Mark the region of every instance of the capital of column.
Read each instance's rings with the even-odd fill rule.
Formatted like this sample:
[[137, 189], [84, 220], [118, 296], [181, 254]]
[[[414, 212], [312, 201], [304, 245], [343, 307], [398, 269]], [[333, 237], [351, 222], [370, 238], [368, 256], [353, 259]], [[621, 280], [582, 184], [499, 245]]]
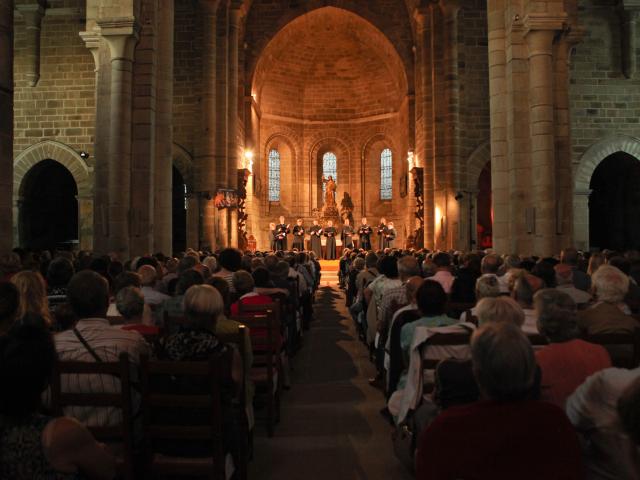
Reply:
[[35, 29], [40, 30], [42, 18], [45, 14], [46, 6], [40, 1], [34, 4], [16, 5], [16, 9], [20, 14], [23, 18], [26, 24], [26, 29]]
[[95, 66], [95, 70], [93, 71], [98, 71], [100, 66], [99, 63], [99, 49], [101, 42], [101, 37], [98, 31], [94, 30], [90, 31], [85, 31], [79, 32], [79, 35], [85, 44], [86, 48], [90, 51], [93, 57]]
[[564, 12], [556, 15], [552, 15], [545, 13], [534, 13], [532, 12], [527, 14], [523, 20], [524, 34], [525, 37], [529, 37], [532, 33], [539, 32], [549, 31], [555, 34], [555, 32], [567, 30], [567, 25], [568, 15]]
[[109, 48], [112, 62], [119, 60], [133, 62], [134, 56], [134, 49], [139, 37], [139, 24], [135, 18], [128, 17], [124, 18], [117, 18], [99, 19], [97, 22], [100, 30], [100, 34], [107, 44]]

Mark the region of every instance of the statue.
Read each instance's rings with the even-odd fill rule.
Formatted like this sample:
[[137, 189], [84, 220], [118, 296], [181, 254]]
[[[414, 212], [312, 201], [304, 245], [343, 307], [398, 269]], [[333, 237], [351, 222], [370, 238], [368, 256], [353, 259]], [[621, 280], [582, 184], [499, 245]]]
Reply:
[[325, 193], [324, 204], [325, 209], [331, 208], [336, 209], [335, 193], [336, 195], [337, 186], [332, 176], [329, 176], [326, 180], [323, 176], [323, 184], [326, 185], [325, 189]]
[[343, 198], [341, 201], [341, 208], [340, 212], [343, 222], [348, 219], [352, 223], [354, 222], [353, 213], [354, 205], [349, 193], [345, 192], [344, 191]]

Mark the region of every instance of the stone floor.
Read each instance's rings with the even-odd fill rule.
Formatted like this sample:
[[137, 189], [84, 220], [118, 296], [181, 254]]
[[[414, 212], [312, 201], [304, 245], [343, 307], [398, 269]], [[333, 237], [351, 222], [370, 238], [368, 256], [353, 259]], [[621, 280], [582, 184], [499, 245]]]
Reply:
[[263, 423], [257, 423], [254, 459], [250, 464], [249, 479], [326, 480], [407, 480], [413, 478], [394, 457], [390, 436], [391, 429], [378, 412], [383, 404], [382, 393], [368, 385], [367, 380], [374, 372], [366, 350], [358, 339], [352, 322], [344, 306], [344, 295], [336, 286], [324, 286], [316, 293], [316, 319], [304, 338], [304, 346], [295, 358], [292, 389], [284, 394], [282, 406], [282, 419], [273, 438], [266, 438]]

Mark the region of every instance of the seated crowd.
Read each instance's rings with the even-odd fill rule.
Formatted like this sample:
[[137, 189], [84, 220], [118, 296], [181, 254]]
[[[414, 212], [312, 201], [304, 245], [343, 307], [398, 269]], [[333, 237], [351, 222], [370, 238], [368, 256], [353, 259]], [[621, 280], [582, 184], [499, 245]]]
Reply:
[[489, 478], [494, 479], [586, 478], [593, 479], [640, 478], [640, 326], [640, 253], [607, 251], [590, 255], [565, 248], [557, 257], [541, 258], [483, 252], [474, 253], [389, 250], [373, 252], [345, 251], [341, 260], [340, 283], [346, 291], [346, 301], [361, 338], [368, 347], [378, 375], [369, 382], [384, 391], [386, 403], [380, 413], [394, 426], [395, 449], [421, 479]]
[[[222, 446], [225, 455], [224, 478], [244, 478], [251, 451], [256, 412], [273, 403], [259, 398], [263, 392], [270, 399], [289, 384], [288, 368], [313, 315], [313, 300], [320, 278], [320, 264], [307, 252], [253, 253], [229, 248], [209, 255], [190, 250], [174, 259], [159, 254], [135, 258], [124, 263], [108, 256], [95, 256], [87, 252], [60, 252], [53, 258], [46, 252], [38, 254], [17, 250], [0, 258], [0, 381], [5, 387], [0, 398], [0, 478], [23, 479], [48, 478], [115, 478], [116, 470], [126, 478], [133, 478], [121, 470], [118, 443], [105, 446], [93, 433], [123, 424], [130, 412], [133, 452], [140, 473], [146, 469], [151, 444], [155, 454], [185, 457], [210, 457], [211, 447], [199, 437], [191, 440], [157, 443], [146, 437], [146, 420], [159, 412], [144, 411], [149, 392], [171, 395], [214, 395], [210, 384], [170, 375], [147, 382], [146, 366], [153, 362], [197, 362], [216, 366], [212, 378], [219, 393]], [[99, 404], [58, 405], [60, 395], [122, 394], [125, 378], [107, 373], [57, 373], [58, 366], [90, 363], [112, 365], [125, 359], [131, 370], [127, 380], [130, 404], [126, 410], [119, 405]], [[196, 408], [166, 408], [159, 411], [163, 421], [175, 426], [198, 426], [213, 422], [211, 412]], [[273, 339], [274, 360], [266, 360], [265, 350], [257, 350], [261, 361], [256, 362], [256, 345], [265, 345], [265, 338]], [[274, 371], [270, 383], [266, 384], [265, 361]]]

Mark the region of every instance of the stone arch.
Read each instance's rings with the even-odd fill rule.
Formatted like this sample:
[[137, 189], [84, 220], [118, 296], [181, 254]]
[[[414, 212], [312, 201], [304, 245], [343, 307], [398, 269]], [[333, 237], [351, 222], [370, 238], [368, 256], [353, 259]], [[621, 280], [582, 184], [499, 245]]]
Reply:
[[350, 191], [354, 181], [351, 177], [353, 145], [347, 140], [336, 134], [337, 135], [324, 136], [320, 139], [313, 142], [309, 152], [309, 169], [311, 173], [309, 176], [309, 187], [310, 197], [309, 201], [312, 209], [315, 207], [322, 208], [322, 202], [320, 198], [322, 190], [320, 180], [321, 165], [319, 161], [320, 157], [325, 153], [331, 151], [337, 155], [337, 164], [338, 180], [337, 185], [336, 200], [338, 205], [347, 187]]
[[478, 208], [479, 182], [481, 174], [483, 170], [491, 160], [490, 140], [486, 140], [478, 145], [468, 158], [466, 162], [466, 179], [463, 178], [462, 184], [466, 191], [459, 201], [460, 209], [460, 238], [466, 249], [472, 249], [478, 247], [478, 234], [476, 226], [478, 219]]
[[[361, 197], [358, 201], [362, 204], [363, 215], [376, 216], [384, 216], [388, 217], [391, 213], [393, 199], [399, 198], [399, 184], [396, 180], [406, 174], [401, 161], [402, 154], [396, 142], [390, 135], [385, 132], [377, 132], [366, 140], [362, 148], [361, 161], [359, 167], [361, 174]], [[391, 149], [393, 156], [393, 195], [392, 200], [381, 200], [379, 195], [380, 191], [380, 155], [385, 147]], [[368, 162], [372, 162], [369, 169], [367, 167]]]
[[573, 182], [574, 189], [573, 204], [573, 219], [574, 241], [576, 248], [585, 250], [589, 249], [589, 197], [591, 193], [590, 184], [592, 176], [599, 164], [609, 156], [619, 152], [627, 153], [640, 161], [640, 139], [627, 135], [617, 134], [602, 139], [589, 147], [582, 156], [574, 169]]
[[292, 205], [299, 200], [300, 195], [300, 189], [295, 187], [299, 182], [297, 167], [300, 156], [299, 147], [289, 134], [282, 131], [278, 131], [270, 136], [265, 142], [260, 164], [259, 168], [261, 180], [261, 189], [257, 193], [261, 199], [263, 199], [266, 205], [271, 205], [268, 200], [269, 186], [269, 164], [268, 159], [270, 150], [275, 147], [281, 155], [280, 172], [280, 188], [281, 192], [280, 197], [279, 206], [273, 213], [286, 215], [290, 213]]
[[490, 141], [486, 140], [479, 145], [472, 153], [469, 157], [466, 163], [466, 171], [467, 175], [466, 184], [467, 191], [473, 191], [477, 190], [478, 181], [481, 173], [484, 168], [491, 159]]
[[[93, 247], [93, 223], [92, 168], [88, 166], [84, 160], [77, 151], [68, 145], [52, 140], [44, 140], [28, 147], [17, 155], [14, 160], [13, 197], [14, 219], [19, 218], [20, 204], [25, 193], [24, 189], [25, 179], [32, 168], [44, 160], [53, 160], [61, 164], [70, 172], [77, 186], [78, 212], [78, 223], [79, 247], [90, 251]], [[14, 222], [14, 243], [18, 246], [20, 241], [19, 234], [18, 222]]]
[[177, 143], [173, 143], [172, 152], [172, 158], [173, 164], [178, 170], [182, 176], [184, 181], [187, 186], [188, 192], [193, 192], [195, 187], [194, 183], [193, 156], [183, 147]]

